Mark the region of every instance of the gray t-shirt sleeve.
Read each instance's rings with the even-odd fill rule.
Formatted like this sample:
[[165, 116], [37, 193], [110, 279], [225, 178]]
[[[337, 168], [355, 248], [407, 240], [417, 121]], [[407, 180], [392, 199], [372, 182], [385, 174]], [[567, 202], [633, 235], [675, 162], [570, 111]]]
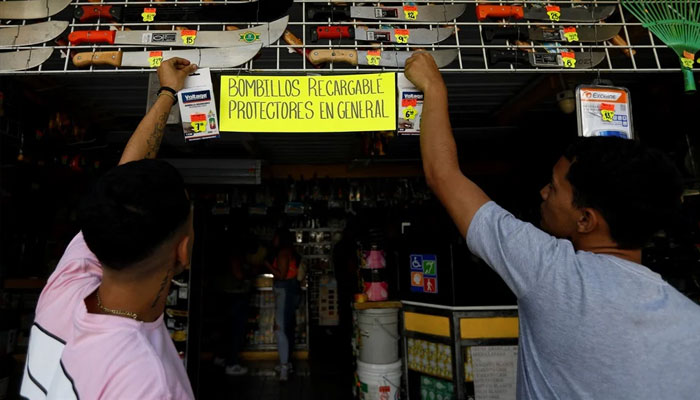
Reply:
[[558, 264], [570, 257], [575, 256], [575, 251], [571, 243], [567, 240], [558, 239], [542, 231], [531, 224], [521, 221], [492, 201], [483, 205], [474, 216], [467, 233], [467, 243], [470, 251], [482, 259], [493, 269], [497, 272], [518, 298], [524, 297], [535, 287], [553, 273]]

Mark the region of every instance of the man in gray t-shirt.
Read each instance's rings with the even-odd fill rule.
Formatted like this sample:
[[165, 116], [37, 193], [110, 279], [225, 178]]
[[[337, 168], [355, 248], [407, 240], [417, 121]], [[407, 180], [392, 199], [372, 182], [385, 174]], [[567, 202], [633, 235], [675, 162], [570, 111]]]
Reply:
[[480, 188], [461, 173], [448, 115], [446, 88], [439, 71], [429, 54], [419, 53], [406, 62], [406, 75], [424, 94], [420, 144], [426, 180], [448, 211], [473, 252], [486, 261], [504, 280], [518, 298], [520, 326], [517, 393], [519, 399], [700, 399], [700, 307], [662, 280], [660, 276], [641, 265], [641, 249], [646, 241], [679, 206], [681, 186], [678, 172], [662, 154], [645, 148], [633, 141], [616, 138], [588, 138], [575, 143], [554, 166], [551, 182], [541, 190], [542, 230], [519, 220], [490, 200]]

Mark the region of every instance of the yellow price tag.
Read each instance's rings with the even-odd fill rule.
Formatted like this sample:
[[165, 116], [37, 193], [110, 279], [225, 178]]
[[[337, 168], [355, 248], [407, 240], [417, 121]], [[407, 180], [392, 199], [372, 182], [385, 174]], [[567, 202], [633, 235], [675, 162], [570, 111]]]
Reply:
[[575, 68], [576, 64], [576, 62], [575, 53], [571, 52], [562, 52], [561, 54], [563, 66], [565, 68]]
[[692, 69], [693, 67], [694, 61], [695, 60], [683, 57], [680, 59], [683, 67], [685, 68]]
[[153, 22], [156, 15], [156, 8], [144, 8], [144, 12], [141, 15], [143, 19], [143, 22]]
[[561, 11], [559, 6], [547, 6], [546, 8], [546, 12], [551, 21], [553, 21], [558, 22], [560, 18], [560, 11]]
[[394, 34], [396, 38], [398, 43], [404, 44], [408, 43], [409, 35], [409, 30], [407, 29], [394, 29]]
[[410, 20], [417, 20], [418, 16], [418, 11], [417, 6], [404, 6], [403, 9], [404, 11], [405, 19]]
[[602, 117], [603, 121], [605, 121], [612, 122], [614, 117], [615, 113], [614, 111], [606, 110], [601, 110]]
[[380, 64], [381, 56], [381, 52], [378, 50], [371, 50], [367, 52], [367, 56], [366, 56], [368, 64], [369, 65], [379, 66]]
[[195, 133], [198, 133], [206, 131], [207, 127], [206, 115], [204, 114], [192, 114], [191, 116], [190, 114], [191, 123], [190, 123]]
[[600, 104], [600, 108], [602, 119], [603, 121], [612, 122], [614, 118], [615, 112], [615, 105], [613, 104], [606, 103], [602, 103]]
[[565, 39], [569, 42], [578, 42], [579, 40], [578, 34], [575, 27], [569, 27], [563, 29]]
[[153, 52], [149, 52], [149, 56], [148, 60], [150, 68], [156, 68], [160, 66], [163, 60], [162, 51], [151, 51]]
[[[695, 54], [684, 50], [682, 55], [680, 59], [681, 63], [684, 68], [692, 69], [693, 67], [694, 62], [695, 58]], [[700, 63], [700, 60], [697, 61]]]
[[417, 115], [417, 111], [414, 107], [410, 106], [409, 106], [403, 110], [403, 115], [404, 119], [411, 120], [415, 119], [415, 118]]
[[192, 121], [191, 124], [192, 128], [193, 126], [193, 131], [196, 133], [204, 132], [206, 128], [206, 122], [204, 121]]
[[181, 33], [181, 37], [184, 45], [194, 45], [197, 33], [197, 31], [195, 30], [182, 30]]

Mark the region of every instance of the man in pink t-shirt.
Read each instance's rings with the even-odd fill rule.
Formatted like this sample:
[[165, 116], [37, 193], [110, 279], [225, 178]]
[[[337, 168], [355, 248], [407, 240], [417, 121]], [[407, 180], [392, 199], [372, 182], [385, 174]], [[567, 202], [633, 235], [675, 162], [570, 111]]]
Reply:
[[155, 103], [138, 126], [125, 148], [118, 166], [101, 177], [80, 208], [79, 215], [81, 230], [70, 243], [42, 292], [36, 310], [36, 318], [32, 328], [20, 396], [31, 399], [190, 399], [194, 397], [187, 374], [163, 322], [163, 313], [172, 278], [189, 266], [193, 240], [192, 212], [182, 177], [174, 167], [162, 161], [149, 160], [156, 157], [170, 109], [176, 101], [176, 92], [182, 89], [186, 76], [196, 70], [196, 66], [183, 59], [173, 58], [162, 63], [157, 73], [162, 86]]

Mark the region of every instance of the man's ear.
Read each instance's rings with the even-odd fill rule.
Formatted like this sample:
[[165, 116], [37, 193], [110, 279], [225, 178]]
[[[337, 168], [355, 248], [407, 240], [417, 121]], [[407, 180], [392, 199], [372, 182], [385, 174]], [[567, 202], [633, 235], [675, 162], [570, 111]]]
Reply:
[[593, 231], [597, 228], [601, 221], [600, 220], [601, 217], [598, 212], [591, 208], [584, 208], [579, 209], [579, 216], [577, 222], [577, 233], [589, 233]]
[[176, 249], [176, 262], [178, 268], [178, 272], [182, 272], [189, 264], [191, 259], [190, 256], [190, 251], [191, 247], [190, 244], [191, 238], [189, 235], [185, 235], [178, 243]]

